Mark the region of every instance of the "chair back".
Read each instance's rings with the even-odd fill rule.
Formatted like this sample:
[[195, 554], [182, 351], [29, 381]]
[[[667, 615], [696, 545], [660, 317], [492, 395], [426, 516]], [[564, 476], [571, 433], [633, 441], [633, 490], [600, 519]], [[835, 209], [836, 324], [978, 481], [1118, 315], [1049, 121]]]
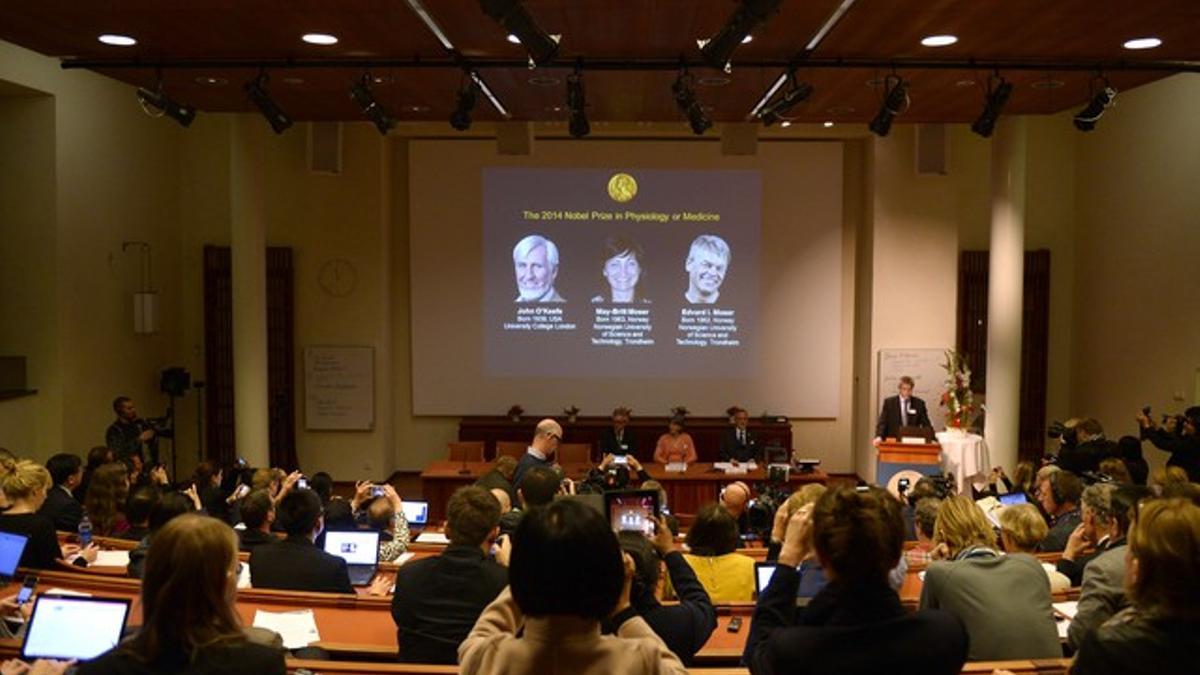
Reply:
[[448, 443], [448, 450], [447, 459], [451, 461], [464, 462], [484, 462], [484, 449], [485, 445], [483, 441], [457, 441]]

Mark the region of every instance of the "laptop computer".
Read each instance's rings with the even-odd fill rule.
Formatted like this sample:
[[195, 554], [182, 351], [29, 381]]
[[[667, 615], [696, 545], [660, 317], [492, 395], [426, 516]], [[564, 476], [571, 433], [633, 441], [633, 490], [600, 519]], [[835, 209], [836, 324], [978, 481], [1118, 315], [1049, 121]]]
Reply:
[[[822, 589], [828, 583], [822, 569], [814, 563], [806, 562], [800, 566], [801, 579], [797, 587], [797, 605], [804, 605]], [[755, 580], [756, 594], [760, 597], [768, 586], [778, 566], [777, 562], [755, 562]]]
[[1028, 503], [1026, 496], [1023, 492], [1012, 492], [1010, 493], [1002, 494], [998, 496], [998, 499], [1002, 505], [1009, 506]]
[[38, 659], [75, 660], [84, 661], [95, 658], [116, 646], [121, 639], [130, 607], [130, 600], [122, 599], [49, 595], [44, 594], [37, 597], [21, 648], [21, 658], [30, 662]]
[[378, 562], [380, 533], [376, 531], [351, 531], [343, 532], [327, 531], [325, 535], [325, 551], [346, 559], [351, 584], [357, 586], [369, 585], [377, 570]]
[[428, 501], [402, 501], [402, 510], [410, 529], [421, 529], [427, 524], [429, 509]]
[[760, 597], [766, 589], [778, 565], [773, 562], [755, 562], [755, 581], [756, 595]]
[[19, 565], [23, 552], [28, 540], [24, 535], [0, 532], [0, 583], [6, 583], [12, 579]]

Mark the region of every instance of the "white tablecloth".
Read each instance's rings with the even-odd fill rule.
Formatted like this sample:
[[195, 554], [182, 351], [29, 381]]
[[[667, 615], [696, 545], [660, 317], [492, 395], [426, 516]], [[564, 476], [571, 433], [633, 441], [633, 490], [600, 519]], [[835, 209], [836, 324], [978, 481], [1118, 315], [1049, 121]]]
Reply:
[[942, 462], [943, 470], [954, 475], [959, 494], [971, 496], [969, 486], [973, 483], [984, 483], [991, 468], [986, 444], [982, 436], [971, 434], [962, 434], [950, 431], [943, 431], [936, 434], [937, 439], [942, 448]]

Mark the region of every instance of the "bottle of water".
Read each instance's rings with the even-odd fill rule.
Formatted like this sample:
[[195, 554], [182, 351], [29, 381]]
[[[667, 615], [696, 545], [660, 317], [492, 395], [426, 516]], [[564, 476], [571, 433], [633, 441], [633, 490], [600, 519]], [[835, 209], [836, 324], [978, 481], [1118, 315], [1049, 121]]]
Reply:
[[80, 546], [85, 548], [92, 543], [92, 523], [85, 512], [80, 522], [78, 528], [78, 533], [80, 544]]

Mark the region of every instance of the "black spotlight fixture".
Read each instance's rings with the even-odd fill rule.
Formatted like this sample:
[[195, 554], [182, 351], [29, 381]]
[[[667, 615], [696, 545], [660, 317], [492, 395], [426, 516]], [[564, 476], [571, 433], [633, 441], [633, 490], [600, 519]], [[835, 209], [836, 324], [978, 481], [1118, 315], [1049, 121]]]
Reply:
[[569, 114], [568, 128], [570, 135], [574, 138], [581, 138], [587, 136], [590, 132], [590, 124], [586, 115], [586, 101], [581, 69], [577, 67], [575, 71], [567, 77], [566, 86], [567, 95], [566, 103]]
[[992, 136], [997, 121], [1013, 90], [1013, 85], [997, 73], [996, 75], [989, 79], [988, 90], [985, 100], [985, 105], [980, 115], [971, 126], [973, 132], [984, 138], [988, 138]]
[[555, 58], [558, 48], [558, 40], [541, 29], [520, 0], [480, 0], [481, 9], [492, 19], [501, 25], [508, 35], [515, 37], [526, 50], [529, 56], [536, 65], [545, 65]]
[[1088, 105], [1074, 116], [1073, 121], [1074, 126], [1081, 131], [1090, 131], [1094, 130], [1096, 122], [1102, 117], [1108, 107], [1112, 106], [1118, 91], [1110, 85], [1106, 78], [1101, 77], [1104, 86], [1094, 94]]
[[249, 98], [268, 122], [276, 134], [281, 134], [293, 124], [292, 119], [274, 102], [266, 88], [266, 84], [269, 78], [266, 72], [262, 72], [257, 78], [246, 83], [244, 88]]
[[692, 89], [692, 77], [685, 71], [680, 73], [672, 85], [672, 90], [677, 106], [686, 116], [694, 134], [701, 135], [712, 126], [712, 122], [705, 114]]
[[715, 68], [723, 69], [730, 61], [734, 52], [758, 26], [766, 22], [768, 18], [778, 10], [782, 0], [741, 0], [738, 7], [720, 30], [701, 45], [701, 54], [706, 63]]
[[361, 79], [355, 82], [350, 89], [350, 95], [366, 116], [374, 123], [381, 135], [386, 136], [396, 123], [376, 100], [369, 86], [369, 76], [365, 73]]
[[180, 104], [168, 97], [163, 90], [161, 77], [155, 89], [139, 88], [136, 94], [139, 102], [146, 113], [152, 116], [167, 116], [186, 128], [195, 120], [196, 112], [194, 107]]
[[472, 122], [471, 115], [476, 104], [478, 89], [473, 79], [467, 79], [457, 95], [456, 106], [450, 117], [450, 123], [453, 128], [459, 131], [465, 131], [470, 128]]
[[881, 137], [885, 137], [889, 134], [892, 123], [895, 116], [904, 112], [909, 104], [908, 90], [909, 84], [897, 75], [890, 75], [883, 81], [886, 88], [883, 102], [876, 116], [868, 125], [870, 131]]
[[796, 79], [794, 73], [789, 73], [788, 80], [788, 88], [766, 105], [759, 111], [758, 116], [763, 122], [768, 127], [781, 120], [788, 111], [812, 95], [813, 88], [810, 84]]

